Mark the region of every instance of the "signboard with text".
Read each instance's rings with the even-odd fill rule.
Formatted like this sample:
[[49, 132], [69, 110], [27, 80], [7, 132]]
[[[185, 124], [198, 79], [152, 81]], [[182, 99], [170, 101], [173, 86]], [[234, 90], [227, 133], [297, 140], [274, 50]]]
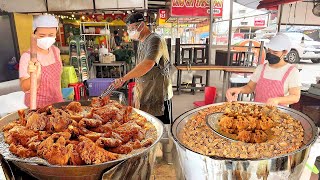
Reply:
[[[210, 15], [210, 1], [206, 0], [172, 0], [171, 5], [171, 16], [188, 17], [206, 17]], [[223, 7], [223, 0], [213, 0], [213, 16], [216, 17], [222, 17]]]
[[254, 26], [265, 26], [266, 24], [266, 23], [265, 19], [261, 18], [255, 18], [254, 21]]

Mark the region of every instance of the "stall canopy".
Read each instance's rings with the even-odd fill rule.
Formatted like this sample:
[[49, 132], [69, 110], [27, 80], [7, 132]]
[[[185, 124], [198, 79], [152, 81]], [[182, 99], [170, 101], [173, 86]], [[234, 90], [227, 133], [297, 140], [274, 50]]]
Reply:
[[279, 5], [284, 4], [290, 3], [298, 1], [301, 1], [299, 0], [261, 0], [258, 6], [257, 5], [257, 9], [262, 9], [262, 8], [270, 10], [277, 10]]
[[282, 4], [293, 3], [291, 2], [302, 1], [300, 0], [260, 0], [262, 1], [256, 0], [234, 0], [234, 2], [236, 2], [244, 6], [254, 9], [263, 9], [273, 10], [277, 10], [278, 6]]
[[34, 12], [49, 12], [70, 11], [77, 11], [92, 10], [115, 9], [147, 9], [147, 0], [9, 0], [0, 0], [0, 9], [9, 12], [31, 13]]

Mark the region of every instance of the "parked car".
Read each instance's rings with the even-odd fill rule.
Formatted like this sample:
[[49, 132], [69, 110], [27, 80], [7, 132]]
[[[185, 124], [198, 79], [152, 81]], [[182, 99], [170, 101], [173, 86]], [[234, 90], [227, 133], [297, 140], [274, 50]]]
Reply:
[[[290, 39], [292, 44], [292, 48], [288, 54], [287, 55], [286, 60], [291, 63], [299, 63], [301, 59], [306, 60], [310, 60], [314, 63], [320, 63], [320, 42], [314, 40], [308, 36], [302, 33], [292, 32], [284, 32]], [[260, 38], [256, 40], [261, 41], [263, 41], [268, 44], [270, 37], [260, 37]]]

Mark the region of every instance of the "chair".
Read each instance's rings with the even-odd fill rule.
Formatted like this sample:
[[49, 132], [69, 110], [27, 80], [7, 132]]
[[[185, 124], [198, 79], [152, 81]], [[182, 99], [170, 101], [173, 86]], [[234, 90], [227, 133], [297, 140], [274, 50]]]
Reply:
[[201, 82], [199, 82], [201, 85], [202, 88], [202, 76], [200, 75], [193, 75], [192, 82], [192, 87], [191, 91], [194, 96], [195, 93], [197, 88], [196, 87], [196, 83], [197, 79]]
[[196, 101], [193, 103], [195, 107], [199, 107], [214, 103], [216, 98], [216, 87], [211, 86], [205, 87], [204, 93], [205, 91], [205, 94], [204, 101]]
[[182, 48], [181, 51], [181, 58], [182, 62], [180, 63], [185, 64], [192, 63], [192, 61], [193, 53], [192, 55], [193, 48]]
[[135, 86], [135, 82], [131, 82], [129, 83], [128, 84], [128, 105], [131, 106], [132, 106], [133, 100], [133, 89]]
[[74, 92], [75, 96], [74, 99], [75, 101], [79, 101], [81, 96], [86, 97], [86, 88], [84, 84], [85, 83], [79, 82], [77, 83], [72, 83], [68, 85], [68, 87], [72, 87], [74, 88]]

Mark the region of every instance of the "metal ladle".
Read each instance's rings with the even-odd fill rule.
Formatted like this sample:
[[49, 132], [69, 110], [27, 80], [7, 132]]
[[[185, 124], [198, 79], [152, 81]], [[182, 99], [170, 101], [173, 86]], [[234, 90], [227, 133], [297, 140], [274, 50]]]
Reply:
[[233, 135], [228, 133], [224, 133], [222, 132], [219, 124], [219, 120], [220, 120], [224, 113], [222, 112], [216, 112], [218, 113], [213, 113], [206, 116], [206, 123], [214, 132], [215, 133], [221, 137], [225, 139], [227, 139], [231, 141], [238, 141], [238, 139]]

